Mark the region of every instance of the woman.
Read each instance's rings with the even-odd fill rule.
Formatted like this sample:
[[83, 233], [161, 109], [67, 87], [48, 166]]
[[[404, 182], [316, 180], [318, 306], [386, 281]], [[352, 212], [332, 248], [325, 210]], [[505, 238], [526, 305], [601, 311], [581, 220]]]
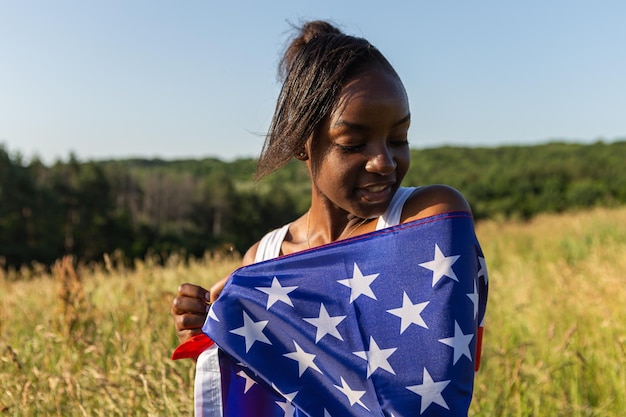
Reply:
[[[399, 224], [447, 212], [470, 211], [468, 203], [460, 193], [448, 186], [436, 185], [402, 189], [401, 183], [410, 165], [408, 132], [411, 119], [407, 95], [400, 78], [386, 58], [366, 40], [346, 35], [327, 22], [314, 21], [305, 24], [287, 48], [279, 67], [284, 81], [275, 112], [258, 165], [256, 178], [270, 174], [295, 158], [306, 164], [311, 180], [311, 207], [301, 217], [267, 235], [248, 250], [242, 260], [245, 265], [301, 251]], [[197, 285], [182, 284], [171, 308], [179, 338], [182, 343], [200, 332], [206, 318], [209, 304], [217, 299], [226, 282], [227, 277], [217, 283], [208, 291]]]

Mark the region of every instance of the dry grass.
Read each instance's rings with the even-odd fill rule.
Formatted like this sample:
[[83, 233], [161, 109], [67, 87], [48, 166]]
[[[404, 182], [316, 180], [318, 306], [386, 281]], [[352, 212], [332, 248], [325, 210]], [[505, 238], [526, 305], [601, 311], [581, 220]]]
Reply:
[[0, 276], [0, 414], [20, 416], [130, 416], [192, 415], [192, 368], [189, 363], [170, 361], [170, 355], [177, 342], [169, 312], [170, 305], [178, 285], [185, 281], [209, 283], [225, 275], [238, 265], [239, 260], [209, 257], [186, 264], [173, 256], [164, 268], [149, 260], [137, 262], [134, 272], [107, 262], [108, 268], [78, 268], [67, 258], [55, 264], [52, 276], [41, 274], [16, 282]]
[[490, 267], [490, 295], [483, 367], [477, 376], [477, 387], [473, 409], [475, 416], [626, 416], [626, 287], [626, 209], [603, 210], [556, 216], [541, 216], [529, 223], [507, 223], [488, 222], [479, 225], [478, 233]]
[[[490, 297], [482, 368], [477, 376], [476, 396], [472, 408], [472, 416], [626, 416], [626, 272], [626, 208], [555, 216], [542, 216], [528, 223], [485, 222], [478, 225], [478, 232], [490, 269]], [[131, 271], [109, 258], [102, 267], [76, 266], [69, 258], [58, 262], [50, 276], [37, 267], [9, 276], [0, 274], [0, 414], [18, 416], [123, 416], [192, 415], [192, 369], [190, 362], [173, 362], [168, 358], [177, 343], [168, 309], [178, 285], [185, 281], [208, 284], [232, 271], [238, 264], [237, 258], [210, 257], [187, 263], [173, 256], [163, 268], [150, 260], [138, 261]]]

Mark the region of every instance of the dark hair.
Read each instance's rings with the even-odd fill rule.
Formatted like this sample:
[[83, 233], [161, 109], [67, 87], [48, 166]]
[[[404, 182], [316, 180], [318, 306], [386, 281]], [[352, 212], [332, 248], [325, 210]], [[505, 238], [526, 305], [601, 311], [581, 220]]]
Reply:
[[359, 73], [376, 67], [385, 70], [399, 79], [398, 75], [385, 57], [365, 39], [344, 34], [336, 27], [325, 21], [310, 21], [301, 27], [297, 36], [290, 42], [279, 64], [279, 75], [283, 82], [282, 88], [278, 98], [274, 114], [257, 166], [255, 178], [259, 179], [275, 171], [285, 165], [293, 157], [303, 150], [307, 140], [315, 131], [320, 123], [331, 111], [343, 86]]

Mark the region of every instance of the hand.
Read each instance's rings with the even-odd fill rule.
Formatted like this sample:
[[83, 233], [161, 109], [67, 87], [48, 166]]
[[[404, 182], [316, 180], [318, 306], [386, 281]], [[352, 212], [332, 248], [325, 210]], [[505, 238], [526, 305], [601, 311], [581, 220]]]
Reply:
[[224, 278], [215, 283], [210, 289], [210, 294], [209, 299], [210, 303], [212, 303], [216, 301], [223, 289], [229, 277], [228, 276]]
[[199, 286], [188, 283], [181, 285], [178, 289], [177, 297], [173, 300], [171, 311], [180, 343], [183, 343], [193, 336], [202, 333], [202, 327], [206, 319], [210, 306], [210, 293], [205, 289]]

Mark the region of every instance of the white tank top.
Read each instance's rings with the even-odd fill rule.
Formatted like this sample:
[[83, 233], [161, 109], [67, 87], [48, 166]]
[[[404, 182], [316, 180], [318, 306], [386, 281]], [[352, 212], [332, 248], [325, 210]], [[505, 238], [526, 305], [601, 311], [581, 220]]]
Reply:
[[[415, 187], [400, 187], [393, 197], [391, 202], [385, 213], [378, 218], [376, 230], [394, 226], [400, 223], [403, 207], [406, 201], [417, 188]], [[275, 258], [279, 256], [282, 243], [289, 229], [290, 223], [274, 230], [266, 234], [260, 241], [254, 260], [255, 263]]]

